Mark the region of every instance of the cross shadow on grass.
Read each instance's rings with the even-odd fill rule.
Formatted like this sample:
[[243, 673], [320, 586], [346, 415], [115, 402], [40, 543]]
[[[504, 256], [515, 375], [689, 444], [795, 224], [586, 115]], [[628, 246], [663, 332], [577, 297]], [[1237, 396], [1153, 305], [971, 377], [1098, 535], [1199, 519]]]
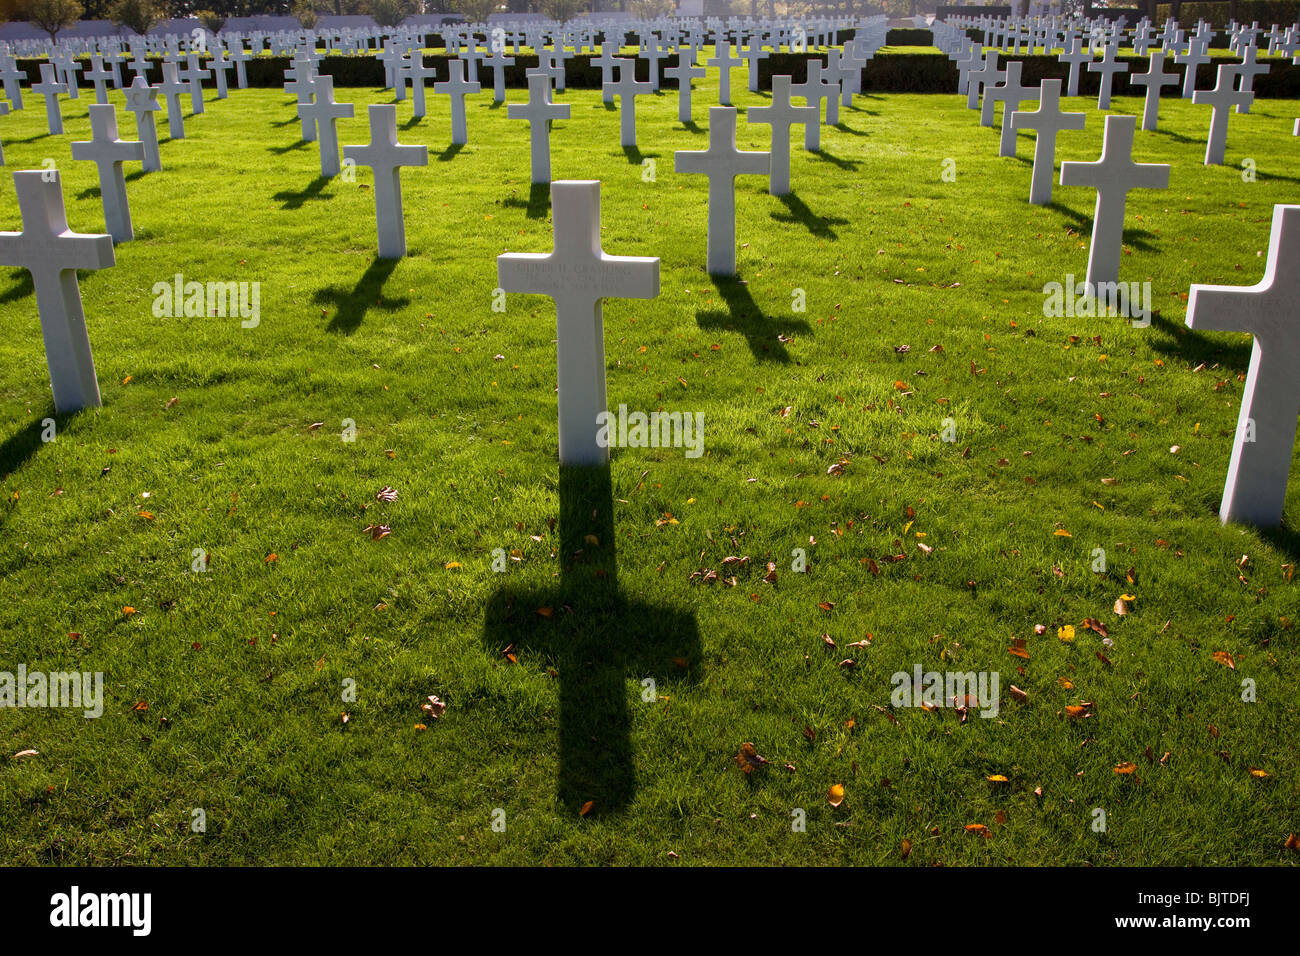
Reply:
[[677, 681], [694, 680], [700, 666], [701, 644], [694, 614], [671, 607], [648, 604], [622, 592], [618, 585], [611, 473], [608, 465], [559, 468], [559, 537], [560, 577], [556, 583], [534, 589], [504, 586], [491, 597], [485, 610], [482, 640], [492, 654], [512, 653], [522, 666], [552, 667], [559, 684], [559, 801], [575, 818], [587, 801], [593, 801], [592, 814], [622, 813], [632, 801], [637, 788], [629, 706], [629, 695], [628, 680], [653, 679], [659, 690]]
[[1057, 199], [1053, 199], [1053, 201], [1044, 205], [1043, 208], [1050, 209], [1056, 212], [1080, 225], [1091, 221], [1089, 216], [1070, 207], [1065, 205]]
[[550, 185], [546, 183], [531, 183], [529, 195], [526, 201], [513, 194], [503, 201], [503, 205], [512, 208], [525, 208], [527, 219], [544, 219], [549, 209]]
[[[870, 135], [867, 131], [851, 128], [842, 121], [835, 124], [831, 127], [837, 131], [860, 137], [866, 137]], [[876, 112], [865, 111], [867, 115], [874, 116], [878, 115]]]
[[29, 423], [0, 443], [0, 477], [8, 476], [17, 471], [40, 450], [43, 444], [42, 434], [45, 426], [41, 423], [48, 418], [54, 418], [56, 430], [60, 430], [71, 415], [57, 416], [51, 402], [42, 414], [38, 415]]
[[401, 129], [408, 130], [420, 124], [426, 117], [424, 116], [413, 116], [403, 123]]
[[268, 147], [267, 151], [277, 155], [283, 155], [303, 148], [307, 146], [309, 141], [301, 138], [289, 145], [280, 147]]
[[835, 225], [846, 225], [851, 221], [843, 218], [818, 216], [794, 192], [777, 197], [786, 207], [787, 213], [774, 212], [770, 214], [772, 219], [780, 222], [797, 223], [804, 225], [813, 235], [835, 241], [839, 236], [830, 226]]
[[289, 210], [295, 210], [300, 208], [309, 200], [317, 200], [330, 198], [335, 194], [323, 192], [324, 187], [330, 182], [330, 178], [317, 176], [302, 191], [282, 191], [272, 195], [273, 200], [282, 202], [282, 209]]
[[435, 156], [436, 160], [440, 162], [446, 162], [451, 160], [464, 149], [466, 144], [454, 143], [449, 145], [442, 151]]
[[830, 163], [841, 169], [852, 172], [857, 170], [860, 165], [858, 161], [844, 159], [826, 151], [824, 147], [816, 151], [812, 151], [811, 154], [817, 160]]
[[661, 153], [643, 153], [638, 146], [623, 146], [622, 150], [629, 164], [634, 165], [641, 165], [646, 158], [659, 158]]
[[680, 124], [682, 128], [695, 135], [703, 135], [707, 132], [699, 126], [694, 120], [691, 120]]
[[1185, 135], [1180, 133], [1176, 133], [1157, 125], [1157, 129], [1154, 131], [1157, 135], [1166, 136], [1179, 142], [1193, 144], [1202, 144], [1206, 141], [1204, 137], [1198, 138]]
[[777, 335], [793, 330], [808, 334], [812, 329], [805, 320], [782, 320], [778, 328], [777, 321], [765, 315], [751, 296], [746, 283], [738, 279], [713, 276], [711, 280], [727, 309], [700, 309], [696, 315], [697, 324], [703, 329], [717, 329], [738, 332], [744, 336], [753, 355], [761, 361], [791, 362], [791, 356]]
[[1202, 364], [1210, 366], [1215, 364], [1242, 372], [1248, 367], [1253, 347], [1253, 339], [1235, 336], [1236, 342], [1227, 341], [1229, 333], [1214, 333], [1213, 338], [1200, 331], [1192, 329], [1181, 322], [1173, 321], [1153, 311], [1151, 329], [1161, 336], [1152, 340], [1152, 349], [1185, 362], [1194, 368]]
[[338, 310], [325, 328], [330, 332], [350, 334], [357, 329], [368, 311], [375, 308], [390, 312], [405, 308], [411, 301], [406, 297], [385, 299], [382, 294], [384, 285], [400, 260], [395, 259], [375, 258], [352, 290], [346, 290], [338, 286], [327, 287], [314, 294], [313, 301], [321, 305], [332, 305]]
[[18, 269], [11, 272], [10, 277], [15, 283], [12, 287], [0, 293], [0, 305], [26, 298], [34, 293], [34, 285], [29, 271], [25, 269]]

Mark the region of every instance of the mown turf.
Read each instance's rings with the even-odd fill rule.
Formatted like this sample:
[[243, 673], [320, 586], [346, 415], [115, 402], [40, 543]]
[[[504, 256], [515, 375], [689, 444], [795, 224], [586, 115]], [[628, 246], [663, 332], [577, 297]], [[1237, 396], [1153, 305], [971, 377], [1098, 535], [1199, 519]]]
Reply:
[[[704, 273], [705, 180], [673, 173], [673, 151], [703, 148], [717, 78], [696, 89], [695, 127], [677, 125], [675, 93], [639, 100], [640, 152], [618, 148], [618, 116], [593, 92], [568, 92], [573, 118], [553, 125], [554, 176], [601, 179], [605, 251], [662, 257], [661, 296], [604, 305], [609, 404], [704, 413], [706, 455], [688, 460], [680, 449], [615, 449], [608, 479], [556, 467], [555, 314], [549, 299], [514, 294], [492, 312], [498, 252], [551, 249], [546, 196], [529, 190], [527, 127], [481, 96], [470, 100], [468, 147], [450, 151], [447, 99], [433, 96], [423, 122], [399, 105], [400, 138], [430, 144], [429, 168], [403, 171], [410, 257], [376, 263], [370, 177], [319, 182], [316, 145], [301, 143], [291, 97], [276, 91], [236, 91], [162, 146], [164, 170], [128, 183], [137, 234], [109, 269], [80, 276], [105, 407], [58, 420], [57, 441], [40, 441], [50, 391], [30, 282], [9, 269], [0, 282], [1, 669], [103, 671], [105, 715], [0, 709], [0, 856], [13, 863], [548, 863], [1293, 864], [1282, 842], [1298, 828], [1295, 584], [1300, 485], [1288, 497], [1288, 526], [1274, 534], [1220, 525], [1216, 515], [1251, 342], [1245, 335], [1201, 335], [1182, 326], [1189, 283], [1253, 283], [1261, 277], [1273, 203], [1295, 199], [1293, 101], [1263, 101], [1231, 123], [1226, 167], [1202, 166], [1208, 108], [1167, 100], [1158, 134], [1138, 133], [1136, 158], [1174, 164], [1170, 190], [1132, 193], [1121, 279], [1151, 282], [1156, 313], [1147, 330], [1110, 318], [1045, 318], [1043, 283], [1085, 273], [1093, 191], [1059, 186], [1053, 207], [1027, 205], [1032, 136], [1007, 160], [957, 96], [863, 95], [823, 137], [822, 154], [793, 150], [794, 196], [776, 200], [757, 176], [737, 181], [740, 283], [715, 282]], [[65, 106], [67, 136], [47, 137], [39, 98], [0, 124], [9, 169], [57, 161], [74, 230], [102, 229], [94, 167], [69, 158], [89, 129], [86, 96]], [[997, 719], [890, 707], [892, 673], [924, 669], [999, 672], [1003, 700]], [[154, 318], [152, 285], [185, 280], [261, 282], [261, 324], [243, 329], [238, 317]], [[1083, 99], [1088, 129], [1060, 136], [1058, 159], [1096, 159], [1103, 120]], [[365, 106], [392, 94], [345, 89], [358, 117], [340, 124], [342, 143], [366, 142]], [[746, 741], [771, 763], [746, 776], [733, 760]], [[740, 148], [766, 149], [769, 129], [740, 122]], [[19, 229], [11, 182], [3, 182], [4, 228]], [[492, 572], [493, 549], [519, 552], [504, 575]], [[420, 712], [428, 694], [448, 702], [440, 720]], [[210, 553], [209, 571], [190, 571], [195, 548]], [[1257, 682], [1258, 703], [1242, 702], [1243, 679]], [[1136, 596], [1125, 618], [1111, 610], [1123, 593]], [[736, 73], [740, 106], [759, 104]], [[1114, 645], [1079, 623], [1099, 619]]]

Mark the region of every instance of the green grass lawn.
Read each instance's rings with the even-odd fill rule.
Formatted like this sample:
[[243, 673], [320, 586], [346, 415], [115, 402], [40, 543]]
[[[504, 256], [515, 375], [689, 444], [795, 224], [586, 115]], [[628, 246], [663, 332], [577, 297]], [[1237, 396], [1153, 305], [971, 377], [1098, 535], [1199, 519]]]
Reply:
[[[638, 101], [640, 153], [618, 148], [618, 116], [592, 91], [565, 93], [573, 115], [552, 130], [554, 177], [601, 180], [605, 251], [661, 257], [660, 297], [604, 305], [609, 405], [704, 413], [706, 451], [615, 449], [608, 475], [558, 470], [553, 305], [546, 297], [513, 295], [494, 313], [497, 253], [552, 249], [546, 195], [529, 190], [527, 129], [481, 95], [469, 101], [469, 146], [451, 152], [447, 98], [431, 96], [424, 121], [398, 106], [400, 139], [430, 145], [429, 168], [403, 170], [409, 258], [377, 263], [370, 175], [320, 182], [316, 144], [302, 144], [292, 98], [276, 90], [232, 91], [171, 142], [159, 113], [164, 170], [128, 182], [137, 239], [118, 247], [116, 267], [79, 276], [104, 407], [58, 420], [55, 442], [40, 440], [52, 404], [34, 297], [24, 272], [0, 275], [0, 670], [103, 672], [106, 702], [98, 721], [67, 710], [0, 710], [0, 858], [12, 863], [1149, 864], [1295, 864], [1282, 842], [1300, 827], [1296, 638], [1300, 482], [1293, 482], [1283, 531], [1221, 527], [1217, 514], [1251, 339], [1189, 332], [1183, 322], [1191, 282], [1254, 284], [1262, 274], [1273, 204], [1296, 200], [1295, 102], [1264, 101], [1230, 123], [1227, 166], [1202, 166], [1209, 109], [1166, 98], [1159, 133], [1138, 133], [1136, 159], [1174, 164], [1170, 190], [1131, 193], [1121, 280], [1152, 283], [1155, 317], [1145, 330], [1115, 318], [1044, 318], [1043, 283], [1085, 274], [1094, 191], [1058, 187], [1054, 207], [1028, 205], [1032, 135], [1010, 160], [957, 96], [862, 95], [810, 155], [795, 132], [791, 198], [773, 199], [758, 176], [737, 181], [740, 283], [705, 274], [706, 181], [672, 172], [674, 150], [704, 148], [716, 73], [695, 93], [696, 128], [676, 123], [676, 92]], [[9, 170], [57, 162], [73, 230], [103, 230], [94, 165], [71, 162], [69, 141], [89, 138], [85, 95], [64, 105], [67, 136], [47, 137], [41, 98], [0, 122]], [[998, 718], [890, 707], [891, 674], [924, 670], [998, 671], [1002, 692]], [[260, 325], [244, 329], [238, 317], [155, 318], [153, 285], [184, 280], [260, 282]], [[1087, 130], [1060, 136], [1057, 159], [1096, 159], [1104, 123], [1089, 99]], [[358, 117], [340, 123], [341, 143], [367, 142], [365, 107], [392, 94], [343, 88]], [[0, 178], [4, 230], [20, 228], [11, 179]], [[770, 128], [740, 121], [740, 148], [766, 149]], [[746, 741], [771, 763], [746, 776], [734, 759]], [[420, 712], [429, 694], [448, 703], [439, 720]], [[505, 574], [492, 571], [494, 549], [516, 552]], [[738, 106], [761, 104], [733, 74]], [[211, 555], [207, 572], [191, 571], [195, 548]], [[1140, 112], [1140, 99], [1116, 98], [1116, 112]]]

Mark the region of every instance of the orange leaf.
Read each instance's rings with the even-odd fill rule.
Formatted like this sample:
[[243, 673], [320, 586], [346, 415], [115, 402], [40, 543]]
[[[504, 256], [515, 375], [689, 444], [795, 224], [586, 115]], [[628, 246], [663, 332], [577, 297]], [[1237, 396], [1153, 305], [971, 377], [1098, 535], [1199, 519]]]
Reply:
[[1116, 774], [1133, 774], [1137, 768], [1136, 764], [1129, 762], [1122, 762], [1113, 769]]
[[1217, 651], [1212, 654], [1214, 660], [1227, 667], [1235, 670], [1235, 660], [1229, 652], [1223, 651]]
[[581, 807], [579, 811], [580, 816], [585, 817], [590, 813], [594, 806], [594, 801], [588, 799]]
[[845, 787], [841, 784], [835, 784], [830, 787], [827, 796], [828, 803], [833, 807], [839, 807], [843, 802], [845, 798]]

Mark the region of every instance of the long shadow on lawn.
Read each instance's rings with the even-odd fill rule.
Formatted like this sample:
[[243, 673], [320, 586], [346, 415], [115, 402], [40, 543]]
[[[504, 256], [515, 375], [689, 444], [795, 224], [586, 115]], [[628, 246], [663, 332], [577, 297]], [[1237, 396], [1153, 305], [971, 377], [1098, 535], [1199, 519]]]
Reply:
[[851, 220], [821, 216], [814, 213], [797, 195], [792, 193], [777, 197], [789, 211], [785, 214], [774, 212], [770, 214], [773, 219], [782, 222], [801, 223], [815, 236], [836, 240], [839, 236], [830, 226], [835, 225], [847, 225]]
[[841, 169], [852, 172], [857, 170], [860, 165], [858, 161], [844, 159], [828, 152], [824, 148], [819, 150], [812, 152], [812, 156], [816, 159], [830, 163]]
[[350, 334], [358, 328], [366, 313], [374, 307], [391, 312], [407, 307], [410, 301], [407, 297], [385, 299], [382, 294], [384, 285], [399, 261], [395, 259], [375, 258], [352, 290], [345, 290], [335, 285], [318, 291], [312, 299], [318, 304], [333, 304], [338, 310], [326, 327], [326, 331]]
[[15, 472], [34, 456], [44, 443], [41, 438], [44, 427], [42, 423], [46, 418], [55, 418], [56, 429], [62, 429], [63, 423], [71, 416], [57, 416], [51, 403], [43, 414], [39, 415], [0, 444], [0, 476], [8, 476]]
[[532, 183], [527, 201], [513, 195], [503, 201], [503, 205], [512, 208], [526, 208], [526, 218], [533, 219], [544, 219], [549, 208], [550, 185], [546, 183]]
[[1248, 367], [1253, 345], [1251, 339], [1239, 340], [1233, 343], [1226, 342], [1224, 334], [1218, 332], [1213, 339], [1201, 332], [1188, 327], [1183, 323], [1173, 321], [1153, 311], [1151, 329], [1159, 332], [1163, 336], [1152, 341], [1152, 348], [1166, 355], [1174, 356], [1194, 367], [1204, 364], [1208, 366], [1216, 364], [1236, 370], [1243, 371]]
[[[697, 311], [697, 324], [703, 329], [720, 329], [740, 332], [745, 338], [755, 358], [761, 361], [791, 362], [788, 351], [778, 337], [779, 332], [774, 320], [764, 314], [752, 297], [745, 282], [732, 278], [712, 277], [714, 285], [727, 307], [725, 311], [714, 309]], [[812, 329], [805, 320], [781, 319], [780, 331], [796, 331], [810, 333]]]
[[330, 183], [330, 178], [317, 176], [303, 190], [295, 192], [286, 190], [273, 194], [272, 199], [283, 202], [282, 209], [289, 210], [295, 210], [301, 208], [307, 200], [332, 198], [333, 193], [326, 193], [322, 191], [326, 185]]
[[287, 146], [279, 147], [268, 147], [267, 151], [277, 155], [283, 155], [289, 152], [301, 149], [308, 145], [308, 141], [301, 138], [295, 142]]
[[5, 304], [22, 299], [34, 293], [34, 286], [30, 272], [26, 269], [20, 269], [12, 272], [10, 277], [14, 280], [15, 284], [10, 288], [0, 294], [0, 304]]
[[694, 680], [699, 667], [701, 644], [694, 615], [671, 607], [645, 604], [622, 593], [618, 587], [611, 473], [609, 466], [561, 467], [559, 475], [559, 582], [536, 590], [503, 587], [490, 598], [485, 612], [482, 639], [491, 652], [521, 659], [526, 666], [532, 658], [553, 669], [559, 682], [559, 759], [558, 800], [574, 815], [590, 800], [593, 814], [619, 813], [628, 807], [636, 792], [636, 771], [632, 747], [627, 680], [653, 679], [659, 689], [677, 680]]

